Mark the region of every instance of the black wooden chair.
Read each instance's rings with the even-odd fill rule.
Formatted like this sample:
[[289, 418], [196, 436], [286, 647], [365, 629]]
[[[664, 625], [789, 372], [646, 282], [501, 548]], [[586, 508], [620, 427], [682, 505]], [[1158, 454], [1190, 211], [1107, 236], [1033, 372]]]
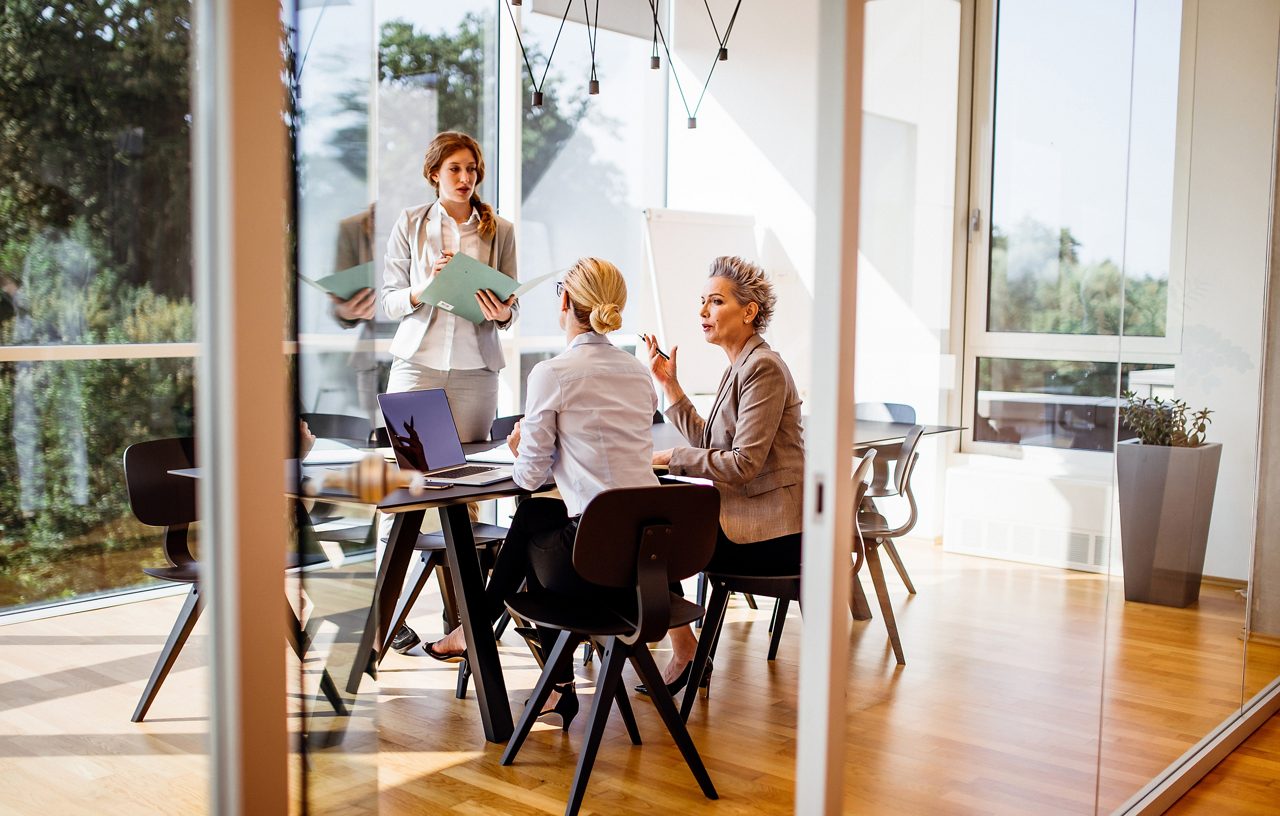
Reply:
[[336, 440], [355, 447], [364, 447], [368, 443], [372, 426], [369, 418], [349, 415], [317, 413], [302, 413], [299, 418], [306, 422], [311, 433], [319, 438]]
[[557, 669], [572, 663], [575, 644], [585, 637], [600, 645], [602, 653], [591, 715], [566, 808], [567, 816], [578, 813], [608, 716], [615, 701], [634, 745], [641, 742], [630, 704], [620, 682], [623, 666], [629, 659], [643, 682], [648, 685], [652, 700], [707, 799], [719, 798], [646, 644], [660, 640], [669, 628], [690, 623], [703, 614], [702, 608], [669, 592], [669, 584], [698, 573], [711, 557], [718, 527], [719, 495], [713, 486], [681, 485], [607, 490], [592, 500], [582, 517], [574, 544], [573, 566], [583, 579], [603, 587], [635, 590], [634, 602], [612, 606], [599, 602], [585, 603], [581, 597], [544, 591], [519, 593], [507, 604], [513, 613], [540, 626], [560, 631], [534, 690], [521, 715], [500, 763], [511, 765], [550, 694]]
[[[708, 571], [706, 575], [712, 590], [704, 623], [681, 708], [681, 719], [687, 720], [707, 665], [717, 647], [731, 592], [751, 593], [776, 598], [778, 602], [771, 631], [768, 660], [775, 660], [789, 604], [801, 600], [801, 578], [799, 574], [772, 576], [736, 575]], [[870, 450], [857, 464], [852, 477], [855, 491], [855, 507], [861, 502], [873, 469], [875, 450]], [[856, 582], [861, 560], [856, 560], [851, 564], [852, 581]], [[853, 613], [855, 602], [851, 593], [850, 608]]]
[[[190, 590], [131, 718], [133, 722], [142, 722], [204, 608], [200, 592], [200, 567], [190, 549], [188, 537], [190, 525], [198, 520], [196, 501], [197, 479], [171, 474], [172, 470], [195, 467], [195, 443], [193, 438], [170, 438], [139, 443], [129, 446], [124, 453], [123, 462], [128, 499], [134, 515], [144, 524], [165, 528], [164, 553], [169, 563], [165, 567], [143, 568], [145, 573], [161, 580], [190, 584]], [[289, 622], [287, 637], [295, 653], [302, 659], [307, 649], [302, 627], [286, 599], [282, 598]], [[322, 674], [320, 688], [338, 714], [346, 714], [345, 705], [326, 669]]]

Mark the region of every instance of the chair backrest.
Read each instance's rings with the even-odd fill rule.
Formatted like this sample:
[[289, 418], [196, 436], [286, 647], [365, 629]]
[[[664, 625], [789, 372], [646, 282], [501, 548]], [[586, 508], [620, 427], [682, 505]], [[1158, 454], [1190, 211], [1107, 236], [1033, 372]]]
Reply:
[[124, 452], [123, 463], [128, 499], [134, 515], [144, 524], [165, 528], [164, 552], [170, 563], [176, 566], [195, 562], [187, 538], [188, 525], [198, 520], [196, 501], [197, 479], [172, 474], [168, 471], [195, 467], [195, 439], [187, 437], [155, 440], [130, 445]]
[[855, 416], [858, 420], [915, 424], [916, 420], [916, 411], [912, 406], [898, 403], [872, 402], [860, 402], [855, 405]]
[[495, 418], [491, 424], [489, 435], [491, 441], [497, 442], [506, 440], [513, 430], [516, 423], [523, 418], [523, 414]]
[[588, 505], [579, 524], [573, 551], [573, 567], [586, 581], [612, 588], [636, 587], [639, 613], [634, 634], [622, 640], [629, 642], [658, 640], [669, 624], [669, 585], [702, 571], [711, 558], [717, 537], [720, 499], [717, 489], [709, 485], [681, 485], [611, 489], [598, 494]]
[[368, 418], [341, 414], [303, 413], [299, 418], [306, 422], [311, 433], [320, 438], [352, 443], [357, 447], [365, 445], [370, 437], [371, 423]]
[[899, 495], [903, 495], [907, 490], [910, 474], [917, 456], [916, 450], [924, 431], [924, 425], [914, 425], [906, 435], [904, 441], [901, 445], [894, 469], [894, 481], [895, 489]]
[[196, 505], [197, 479], [170, 474], [170, 470], [195, 467], [195, 443], [192, 437], [153, 440], [132, 445], [124, 451], [123, 462], [127, 493], [132, 511], [141, 523], [153, 526], [167, 526], [194, 522], [198, 519]]

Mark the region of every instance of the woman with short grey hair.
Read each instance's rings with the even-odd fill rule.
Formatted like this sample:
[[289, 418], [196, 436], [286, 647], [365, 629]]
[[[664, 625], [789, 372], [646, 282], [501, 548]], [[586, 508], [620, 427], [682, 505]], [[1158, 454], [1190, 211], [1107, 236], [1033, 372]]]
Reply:
[[[800, 420], [801, 400], [787, 365], [760, 335], [772, 317], [777, 301], [771, 282], [761, 266], [734, 255], [715, 258], [701, 296], [700, 317], [704, 338], [724, 351], [729, 362], [708, 418], [700, 416], [676, 379], [678, 348], [673, 346], [668, 359], [658, 349], [654, 338], [647, 338], [651, 374], [667, 396], [666, 416], [684, 435], [690, 446], [654, 452], [654, 464], [667, 465], [673, 475], [710, 479], [721, 493], [720, 530], [708, 571], [747, 575], [797, 575], [800, 567], [804, 457]], [[672, 658], [663, 671], [663, 679], [674, 694], [688, 682], [690, 664], [698, 644], [690, 627], [671, 630]], [[712, 667], [709, 663], [702, 682], [708, 685]]]

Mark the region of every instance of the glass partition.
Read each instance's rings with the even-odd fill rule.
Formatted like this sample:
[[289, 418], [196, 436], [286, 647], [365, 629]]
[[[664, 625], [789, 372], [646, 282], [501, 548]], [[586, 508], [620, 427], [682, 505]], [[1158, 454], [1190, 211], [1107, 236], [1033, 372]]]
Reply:
[[0, 360], [0, 536], [0, 614], [18, 607], [86, 597], [154, 583], [140, 568], [163, 565], [157, 529], [140, 526], [130, 513], [122, 481], [121, 457], [128, 444], [155, 438], [193, 434], [192, 357], [195, 353], [191, 271], [189, 9], [188, 0], [150, 0], [136, 4], [63, 5], [11, 4], [0, 37], [0, 71], [6, 75], [0, 106]]
[[[1259, 429], [1267, 406], [1262, 398], [1275, 162], [1274, 130], [1280, 9], [1265, 4], [1226, 7], [1188, 0], [1138, 0], [1132, 5], [1134, 66], [1123, 182], [1128, 195], [1118, 279], [1123, 290], [1122, 360], [1157, 363], [1144, 371], [1121, 369], [1114, 395], [1122, 406], [1116, 444], [1116, 510], [1112, 521], [1098, 810], [1105, 813], [1120, 807], [1203, 738], [1234, 717], [1248, 697], [1280, 673], [1274, 649], [1263, 636], [1251, 643], [1253, 663], [1245, 672], [1250, 601], [1267, 597], [1267, 581], [1251, 580], [1252, 565], [1261, 559], [1259, 460], [1267, 455]], [[1204, 428], [1194, 416], [1203, 407], [1212, 411]]]
[[[287, 17], [293, 82], [291, 132], [294, 154], [295, 254], [294, 300], [296, 412], [316, 440], [300, 436], [300, 448], [312, 447], [304, 462], [352, 447], [368, 447], [384, 365], [380, 365], [378, 322], [365, 316], [377, 286], [375, 223], [375, 42], [374, 2], [367, 0], [341, 4], [299, 2]], [[301, 761], [292, 765], [303, 812], [377, 811], [377, 680], [354, 665], [374, 589], [374, 511], [367, 505], [300, 500], [293, 510], [297, 537], [288, 589], [291, 604], [302, 622], [303, 660], [290, 664], [291, 728]]]

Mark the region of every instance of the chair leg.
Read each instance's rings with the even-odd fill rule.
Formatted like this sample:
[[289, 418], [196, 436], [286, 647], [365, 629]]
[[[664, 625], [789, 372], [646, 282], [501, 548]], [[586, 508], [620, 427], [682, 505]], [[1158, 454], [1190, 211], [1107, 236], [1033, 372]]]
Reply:
[[[641, 737], [625, 687], [620, 682], [615, 695], [615, 700], [633, 745], [642, 745]], [[593, 646], [600, 652], [601, 660], [603, 666], [604, 649], [602, 644], [589, 640], [586, 644], [589, 648]]]
[[511, 617], [509, 611], [504, 611], [499, 618], [494, 628], [495, 639], [501, 639], [507, 627], [511, 622]]
[[784, 627], [790, 601], [786, 599], [778, 599], [774, 614], [775, 622], [771, 632], [771, 637], [767, 660], [771, 661], [775, 660], [780, 643], [782, 634]]
[[910, 594], [917, 594], [913, 584], [908, 574], [904, 564], [894, 544], [892, 539], [883, 539], [882, 545], [909, 593]]
[[536, 720], [552, 690], [555, 667], [565, 661], [572, 661], [572, 650], [574, 639], [571, 632], [562, 631], [555, 644], [530, 698], [527, 702], [513, 733], [499, 763], [506, 766], [511, 764]]
[[771, 634], [773, 631], [778, 619], [778, 612], [781, 601], [781, 599], [775, 599], [775, 606], [771, 616], [769, 626], [767, 631]]
[[197, 585], [193, 583], [175, 622], [134, 712], [130, 722], [141, 722], [147, 713], [160, 687], [166, 678], [195, 625], [202, 610]]
[[453, 582], [443, 556], [439, 561], [435, 572], [440, 589], [443, 603], [443, 631], [451, 631], [461, 625], [461, 620], [459, 616], [457, 601], [453, 586]]
[[471, 674], [469, 661], [464, 659], [459, 665], [457, 671], [455, 694], [456, 699], [465, 699], [469, 684]]
[[[707, 799], [718, 799], [718, 795], [702, 761], [670, 694], [667, 690], [650, 652], [642, 645], [631, 652], [631, 659], [638, 673], [649, 689], [651, 698], [671, 735]], [[727, 603], [727, 591], [725, 597]]]
[[[444, 561], [440, 554], [435, 552], [423, 552], [419, 561], [410, 576], [406, 588], [402, 589], [393, 614], [392, 625], [385, 630], [392, 639], [405, 623], [409, 614], [425, 586], [427, 580], [435, 566]], [[390, 649], [384, 649], [379, 659], [387, 653]]]
[[[699, 573], [698, 580], [696, 602], [698, 606], [706, 608], [706, 598], [708, 579], [705, 573]], [[694, 623], [695, 628], [701, 629], [703, 626], [705, 615]]]
[[692, 708], [695, 697], [705, 671], [705, 667], [713, 652], [724, 618], [730, 594], [727, 588], [721, 583], [713, 587], [706, 615], [707, 625], [698, 641], [698, 645], [692, 665], [690, 679], [680, 706], [680, 715], [682, 722], [687, 720]]
[[750, 609], [754, 610], [758, 610], [758, 606], [755, 598], [753, 594], [749, 593], [743, 593], [743, 597]]
[[[610, 637], [605, 645], [601, 668], [601, 676], [598, 681], [591, 712], [587, 734], [580, 753], [566, 809], [566, 816], [575, 816], [581, 807], [593, 765], [613, 703], [619, 692], [621, 674], [629, 650], [614, 637]], [[647, 648], [642, 643], [636, 647], [647, 652]]]
[[[305, 655], [310, 643], [310, 639], [307, 635], [303, 624], [294, 613], [293, 609], [286, 599], [285, 603], [289, 624], [286, 632], [286, 636], [292, 649], [300, 661], [305, 660]], [[346, 716], [348, 712], [332, 678], [325, 667], [322, 671], [320, 683], [320, 689], [323, 695], [339, 716]]]
[[849, 605], [853, 619], [859, 621], [869, 620], [873, 617], [866, 594], [861, 584], [858, 572], [851, 570], [851, 589]]
[[888, 591], [883, 569], [878, 552], [878, 546], [867, 547], [867, 562], [887, 630], [889, 639], [898, 664], [905, 665], [905, 660]]

